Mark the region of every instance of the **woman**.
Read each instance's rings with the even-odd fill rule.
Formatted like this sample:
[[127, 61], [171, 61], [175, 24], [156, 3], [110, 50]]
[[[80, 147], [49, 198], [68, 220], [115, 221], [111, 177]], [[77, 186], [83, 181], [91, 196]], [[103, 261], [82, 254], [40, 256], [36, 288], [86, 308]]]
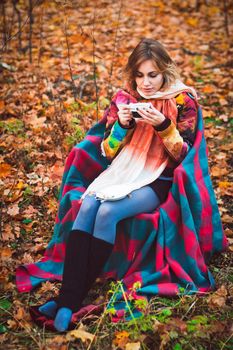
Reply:
[[[69, 327], [72, 315], [80, 309], [83, 301], [93, 283], [103, 269], [113, 250], [116, 238], [116, 227], [121, 220], [135, 216], [141, 213], [152, 213], [166, 200], [173, 181], [174, 170], [184, 159], [194, 143], [197, 124], [197, 114], [198, 108], [196, 90], [185, 85], [180, 81], [176, 66], [161, 43], [152, 39], [142, 39], [129, 57], [125, 70], [127, 83], [125, 89], [118, 91], [112, 100], [111, 104], [106, 113], [107, 121], [105, 132], [101, 145], [102, 156], [109, 160], [109, 166], [92, 181], [82, 196], [81, 206], [76, 217], [67, 241], [62, 284], [58, 298], [47, 302], [38, 309], [41, 313], [54, 319], [54, 328], [59, 331], [66, 331]], [[145, 108], [139, 108], [136, 113], [131, 113], [131, 105], [138, 103], [151, 103]]]

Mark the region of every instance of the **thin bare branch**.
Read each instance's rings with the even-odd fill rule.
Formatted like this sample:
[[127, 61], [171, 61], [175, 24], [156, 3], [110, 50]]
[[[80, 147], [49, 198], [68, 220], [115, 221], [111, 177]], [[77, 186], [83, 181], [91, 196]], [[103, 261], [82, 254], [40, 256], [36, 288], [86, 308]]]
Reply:
[[120, 2], [118, 14], [117, 24], [115, 34], [113, 50], [113, 54], [111, 64], [109, 76], [108, 87], [108, 93], [111, 94], [112, 92], [112, 87], [111, 83], [113, 71], [115, 60], [116, 54], [117, 42], [119, 26], [121, 13], [123, 6], [123, 2], [124, 1], [120, 0]]
[[93, 75], [95, 90], [96, 109], [96, 120], [98, 120], [99, 110], [98, 102], [99, 98], [98, 93], [98, 87], [96, 73], [96, 69], [95, 52], [95, 31], [96, 13], [96, 7], [94, 7], [93, 15], [92, 30], [92, 45], [93, 63]]
[[17, 33], [18, 39], [18, 50], [21, 51], [22, 49], [22, 45], [21, 28], [21, 22], [22, 24], [21, 14], [17, 6], [18, 1], [16, 0], [12, 0], [12, 3], [15, 11], [17, 15], [18, 21], [18, 35]]
[[[18, 31], [12, 35], [9, 35], [8, 39], [7, 37], [5, 44], [4, 42], [1, 48], [0, 47], [0, 52], [4, 50], [6, 47], [8, 42], [18, 35], [21, 30], [22, 32], [22, 30], [26, 25], [30, 19], [30, 17], [28, 16], [23, 23]], [[36, 0], [34, 6], [33, 4], [32, 10], [33, 12], [33, 10], [37, 5], [37, 4], [41, 2], [41, 0]]]

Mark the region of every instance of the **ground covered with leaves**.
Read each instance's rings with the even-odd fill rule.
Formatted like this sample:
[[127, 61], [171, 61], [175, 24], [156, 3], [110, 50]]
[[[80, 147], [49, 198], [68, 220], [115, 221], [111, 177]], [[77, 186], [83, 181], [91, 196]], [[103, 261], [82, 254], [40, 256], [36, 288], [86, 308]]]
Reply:
[[[0, 112], [0, 193], [1, 273], [0, 277], [2, 284], [0, 303], [0, 347], [6, 349], [124, 349], [128, 350], [147, 349], [214, 349], [231, 349], [233, 345], [233, 277], [232, 254], [233, 249], [232, 200], [233, 191], [231, 167], [232, 163], [232, 111], [233, 99], [231, 34], [233, 29], [231, 21], [232, 9], [227, 1], [163, 1], [142, 0], [131, 2], [102, 0], [92, 1], [7, 1], [3, 2], [1, 15], [2, 31], [2, 46], [0, 62], [1, 81]], [[172, 299], [155, 296], [149, 303], [144, 305], [144, 317], [125, 323], [111, 323], [108, 313], [87, 316], [78, 323], [75, 331], [64, 334], [53, 334], [38, 328], [32, 323], [28, 311], [30, 305], [41, 303], [58, 292], [59, 283], [46, 282], [30, 294], [18, 294], [15, 285], [15, 268], [20, 264], [40, 260], [52, 234], [57, 208], [57, 203], [65, 159], [74, 144], [80, 141], [90, 126], [100, 119], [114, 92], [122, 86], [122, 69], [129, 54], [142, 37], [150, 37], [160, 40], [164, 44], [179, 67], [184, 82], [195, 87], [198, 92], [204, 115], [206, 137], [208, 145], [210, 171], [225, 231], [230, 243], [229, 250], [212, 259], [210, 269], [216, 281], [217, 290], [204, 296], [182, 296]], [[97, 280], [85, 301], [106, 304], [119, 286], [119, 282], [102, 284]], [[19, 14], [22, 20], [18, 29]]]

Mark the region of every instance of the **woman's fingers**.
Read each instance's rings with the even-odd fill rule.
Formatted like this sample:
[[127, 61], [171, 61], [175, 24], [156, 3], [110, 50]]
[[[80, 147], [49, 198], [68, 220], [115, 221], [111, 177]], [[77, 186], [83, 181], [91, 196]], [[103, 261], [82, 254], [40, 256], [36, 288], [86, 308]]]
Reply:
[[132, 114], [128, 106], [126, 105], [127, 106], [122, 106], [119, 108], [118, 115], [120, 121], [123, 125], [127, 125], [128, 127], [130, 120], [131, 122], [132, 116]]
[[164, 115], [157, 110], [155, 109], [153, 109], [148, 110], [138, 110], [139, 115], [141, 115], [144, 120], [153, 125], [157, 125], [163, 122], [165, 119]]

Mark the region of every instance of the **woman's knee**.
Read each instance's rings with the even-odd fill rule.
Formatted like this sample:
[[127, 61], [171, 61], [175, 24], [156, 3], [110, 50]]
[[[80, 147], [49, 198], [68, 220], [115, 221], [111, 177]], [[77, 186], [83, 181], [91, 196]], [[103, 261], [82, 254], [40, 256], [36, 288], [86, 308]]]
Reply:
[[96, 208], [98, 205], [98, 203], [94, 196], [87, 195], [84, 199], [79, 210], [79, 213], [83, 214], [81, 215], [86, 215], [90, 214], [93, 210], [96, 210]]
[[96, 219], [101, 222], [106, 223], [106, 222], [114, 220], [116, 215], [114, 209], [114, 208], [112, 204], [108, 202], [105, 202], [101, 204], [98, 210]]

